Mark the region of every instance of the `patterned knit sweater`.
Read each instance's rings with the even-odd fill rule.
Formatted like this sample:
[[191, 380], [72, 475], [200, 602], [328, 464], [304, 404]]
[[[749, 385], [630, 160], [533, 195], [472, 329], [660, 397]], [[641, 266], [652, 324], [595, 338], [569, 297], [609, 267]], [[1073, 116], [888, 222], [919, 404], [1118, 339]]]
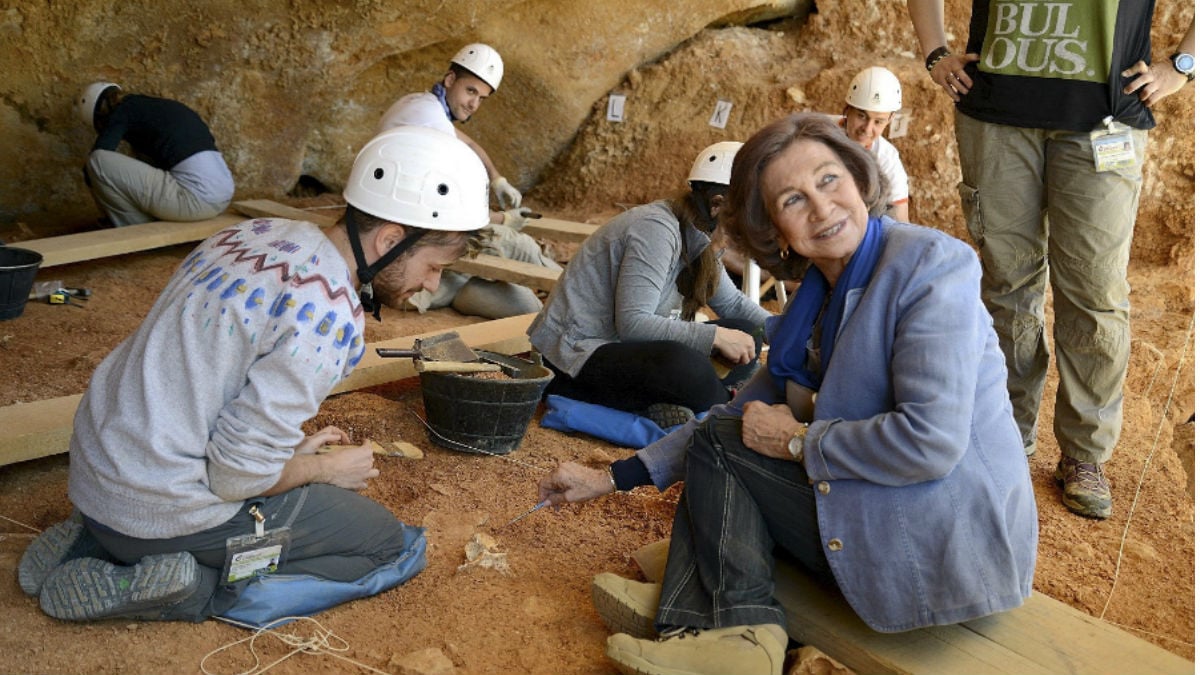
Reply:
[[118, 346], [98, 367], [76, 413], [70, 446], [69, 497], [84, 514], [128, 536], [156, 539], [187, 535], [219, 525], [235, 515], [245, 499], [259, 495], [276, 483], [303, 435], [299, 425], [311, 418], [334, 385], [352, 371], [364, 354], [363, 313], [345, 260], [314, 224], [278, 219], [255, 219], [217, 233], [192, 252], [174, 274], [137, 331]]

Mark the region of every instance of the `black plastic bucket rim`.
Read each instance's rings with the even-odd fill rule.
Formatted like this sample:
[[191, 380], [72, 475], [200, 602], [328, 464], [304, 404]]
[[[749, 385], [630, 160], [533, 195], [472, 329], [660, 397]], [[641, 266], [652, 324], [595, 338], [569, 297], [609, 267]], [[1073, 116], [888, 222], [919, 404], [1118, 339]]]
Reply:
[[509, 367], [502, 367], [511, 379], [501, 380], [479, 378], [455, 373], [423, 372], [420, 377], [430, 440], [440, 446], [465, 453], [501, 455], [514, 451], [521, 444], [546, 387], [554, 374], [543, 366], [526, 361], [517, 365], [512, 357], [504, 357]]
[[[28, 249], [4, 245], [0, 245], [0, 273], [11, 272], [15, 272], [39, 267], [44, 259], [41, 253]], [[9, 254], [15, 254], [17, 259], [11, 262], [8, 260]]]
[[0, 320], [12, 319], [20, 316], [23, 312], [39, 268], [44, 259], [41, 253], [28, 249], [0, 245]]

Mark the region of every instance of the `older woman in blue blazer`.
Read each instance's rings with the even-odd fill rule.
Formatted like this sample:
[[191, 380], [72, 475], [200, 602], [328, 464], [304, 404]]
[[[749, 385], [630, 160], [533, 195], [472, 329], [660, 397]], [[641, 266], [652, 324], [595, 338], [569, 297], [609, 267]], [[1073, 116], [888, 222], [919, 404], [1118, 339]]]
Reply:
[[[610, 636], [607, 653], [624, 673], [781, 673], [786, 644], [785, 615], [772, 595], [775, 548], [791, 553], [811, 574], [831, 578], [866, 624], [885, 633], [959, 622], [1019, 606], [1030, 594], [1036, 557], [1037, 517], [1028, 468], [1006, 391], [1004, 358], [979, 293], [981, 271], [976, 255], [965, 243], [937, 231], [880, 217], [885, 195], [875, 162], [822, 115], [795, 114], [765, 127], [746, 143], [735, 159], [725, 218], [735, 243], [778, 279], [804, 279], [796, 298], [770, 328], [769, 363], [734, 400], [638, 454], [660, 489], [685, 478], [661, 589], [635, 582], [595, 586], [599, 605], [646, 613], [647, 598], [658, 598], [654, 627], [668, 639], [621, 634]], [[543, 484], [552, 501], [576, 501], [597, 495], [578, 492], [570, 496]]]

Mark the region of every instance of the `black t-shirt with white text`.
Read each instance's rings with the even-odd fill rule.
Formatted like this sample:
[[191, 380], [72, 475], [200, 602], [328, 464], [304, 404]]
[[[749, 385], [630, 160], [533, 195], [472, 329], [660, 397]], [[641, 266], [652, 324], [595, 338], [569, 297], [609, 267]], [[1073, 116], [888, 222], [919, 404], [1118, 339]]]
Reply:
[[980, 54], [980, 61], [966, 68], [974, 84], [957, 108], [970, 117], [986, 122], [1022, 127], [1086, 132], [1096, 128], [1107, 115], [1137, 129], [1151, 129], [1155, 123], [1150, 111], [1135, 94], [1123, 94], [1122, 89], [1130, 79], [1119, 74], [1139, 60], [1150, 62], [1150, 29], [1155, 0], [974, 0], [967, 52]]

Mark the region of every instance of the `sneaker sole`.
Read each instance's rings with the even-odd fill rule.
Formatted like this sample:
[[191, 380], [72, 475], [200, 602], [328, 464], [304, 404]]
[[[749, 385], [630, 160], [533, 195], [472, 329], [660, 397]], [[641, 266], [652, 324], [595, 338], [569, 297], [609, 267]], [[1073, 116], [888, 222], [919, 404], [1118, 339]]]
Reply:
[[657, 403], [650, 405], [643, 416], [647, 417], [661, 428], [668, 429], [691, 421], [696, 415], [689, 409], [681, 405]]
[[54, 525], [44, 531], [26, 548], [18, 565], [18, 579], [23, 592], [31, 596], [38, 596], [46, 579], [52, 571], [60, 565], [72, 559], [84, 557], [103, 557], [107, 555], [101, 545], [87, 531], [78, 513], [73, 513], [69, 519]]
[[1108, 507], [1098, 507], [1086, 505], [1071, 499], [1064, 493], [1062, 501], [1065, 506], [1074, 514], [1085, 517], [1099, 520], [1103, 520], [1111, 517], [1112, 511], [1111, 503]]
[[[1098, 520], [1108, 519], [1112, 513], [1111, 501], [1108, 505], [1098, 507], [1094, 505], [1087, 505], [1070, 498], [1064, 490], [1062, 497], [1062, 503], [1073, 513], [1080, 516]], [[1065, 481], [1063, 477], [1056, 468], [1054, 475], [1055, 484], [1061, 489], [1065, 488]]]
[[113, 564], [98, 559], [84, 558], [71, 561], [59, 567], [49, 576], [40, 596], [40, 605], [46, 614], [64, 620], [90, 620], [131, 615], [173, 604], [191, 595], [199, 587], [199, 569], [191, 553], [182, 552], [147, 557], [119, 577], [112, 573]]
[[593, 582], [591, 590], [593, 605], [602, 620], [612, 633], [625, 633], [640, 639], [653, 639], [659, 635], [655, 627], [655, 616], [646, 614], [643, 609], [626, 598], [616, 595], [601, 585]]

